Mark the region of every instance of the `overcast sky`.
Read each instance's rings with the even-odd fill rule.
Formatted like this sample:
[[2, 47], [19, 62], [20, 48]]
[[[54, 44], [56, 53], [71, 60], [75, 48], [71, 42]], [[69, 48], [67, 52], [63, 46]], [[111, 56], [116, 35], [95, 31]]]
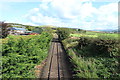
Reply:
[[0, 0], [0, 21], [10, 22], [15, 23], [19, 23], [31, 25], [50, 25], [62, 27], [77, 28], [85, 29], [89, 30], [96, 29], [117, 29], [118, 27], [118, 0], [104, 0], [104, 3], [103, 0]]

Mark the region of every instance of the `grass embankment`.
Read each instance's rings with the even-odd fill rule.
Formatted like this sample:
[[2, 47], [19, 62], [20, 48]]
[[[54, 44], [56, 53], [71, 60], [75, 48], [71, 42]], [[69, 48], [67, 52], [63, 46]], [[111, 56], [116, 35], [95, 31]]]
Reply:
[[116, 79], [115, 78], [119, 79], [120, 77], [120, 59], [119, 48], [120, 50], [120, 44], [118, 40], [118, 34], [113, 34], [97, 33], [93, 34], [93, 33], [88, 35], [88, 33], [84, 34], [77, 34], [77, 36], [76, 35], [76, 34], [72, 34], [72, 36], [80, 37], [80, 39], [70, 39], [72, 38], [66, 39], [63, 42], [63, 43], [68, 54], [71, 58], [70, 59], [73, 66], [72, 70], [73, 70], [75, 74], [74, 77], [81, 78], [89, 78], [87, 79], [94, 78], [112, 78]]
[[40, 35], [32, 36], [10, 36], [6, 42], [2, 45], [2, 52], [3, 50], [2, 55], [2, 78], [34, 78], [36, 77], [34, 73], [34, 68], [35, 66], [40, 64], [47, 56], [49, 45], [51, 41], [52, 37], [51, 34], [49, 34], [44, 32]]

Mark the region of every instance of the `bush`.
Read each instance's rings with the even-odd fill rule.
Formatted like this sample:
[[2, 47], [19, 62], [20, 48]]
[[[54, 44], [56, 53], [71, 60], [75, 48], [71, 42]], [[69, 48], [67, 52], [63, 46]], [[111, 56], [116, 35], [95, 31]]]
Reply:
[[69, 37], [70, 33], [68, 28], [58, 28], [57, 31], [57, 33], [60, 39], [63, 40]]
[[32, 31], [40, 34], [43, 32], [43, 29], [39, 27], [34, 27], [36, 28], [32, 29]]
[[105, 39], [93, 38], [85, 37], [81, 37], [79, 41], [79, 45], [77, 46], [81, 49], [84, 49], [86, 47], [90, 47], [90, 52], [91, 50], [93, 54], [99, 55], [100, 53], [100, 55], [103, 54], [105, 55], [103, 56], [112, 56], [110, 57], [115, 56], [120, 56], [120, 55], [117, 54], [119, 53], [118, 50], [119, 50], [118, 47], [120, 44], [118, 41], [119, 40], [111, 39]]
[[25, 40], [22, 38], [18, 40], [17, 40], [10, 38], [7, 43], [3, 44], [2, 51], [2, 78], [35, 78], [34, 71], [34, 66], [41, 63], [47, 56], [50, 40], [51, 42], [52, 36], [48, 33], [43, 33], [40, 35], [38, 35], [32, 38], [30, 38], [26, 40]]

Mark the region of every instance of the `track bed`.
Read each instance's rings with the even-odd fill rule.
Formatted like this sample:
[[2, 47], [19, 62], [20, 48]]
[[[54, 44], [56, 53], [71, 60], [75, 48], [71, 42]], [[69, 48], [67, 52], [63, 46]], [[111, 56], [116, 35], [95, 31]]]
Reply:
[[70, 80], [71, 78], [71, 72], [70, 72], [68, 64], [69, 64], [67, 61], [66, 55], [62, 47], [60, 41], [59, 43], [58, 37], [56, 34], [55, 37], [54, 37], [52, 42], [50, 51], [49, 52], [49, 56], [48, 56], [46, 64], [43, 69], [42, 74], [40, 78], [48, 80], [54, 80], [52, 79], [59, 80]]

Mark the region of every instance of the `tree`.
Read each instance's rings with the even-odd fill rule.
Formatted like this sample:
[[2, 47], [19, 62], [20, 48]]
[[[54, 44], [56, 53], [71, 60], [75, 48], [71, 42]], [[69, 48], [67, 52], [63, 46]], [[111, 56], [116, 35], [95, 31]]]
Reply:
[[83, 31], [80, 29], [78, 29], [78, 31]]
[[8, 33], [8, 28], [9, 24], [8, 23], [0, 22], [0, 38], [4, 38], [7, 37]]
[[70, 33], [70, 29], [68, 28], [58, 28], [57, 31], [57, 33], [60, 39], [63, 40], [69, 37]]
[[34, 30], [34, 27], [32, 26], [26, 25], [28, 26], [24, 26], [30, 31]]
[[33, 30], [33, 32], [35, 32], [41, 34], [43, 30], [43, 29], [39, 27], [35, 27]]

